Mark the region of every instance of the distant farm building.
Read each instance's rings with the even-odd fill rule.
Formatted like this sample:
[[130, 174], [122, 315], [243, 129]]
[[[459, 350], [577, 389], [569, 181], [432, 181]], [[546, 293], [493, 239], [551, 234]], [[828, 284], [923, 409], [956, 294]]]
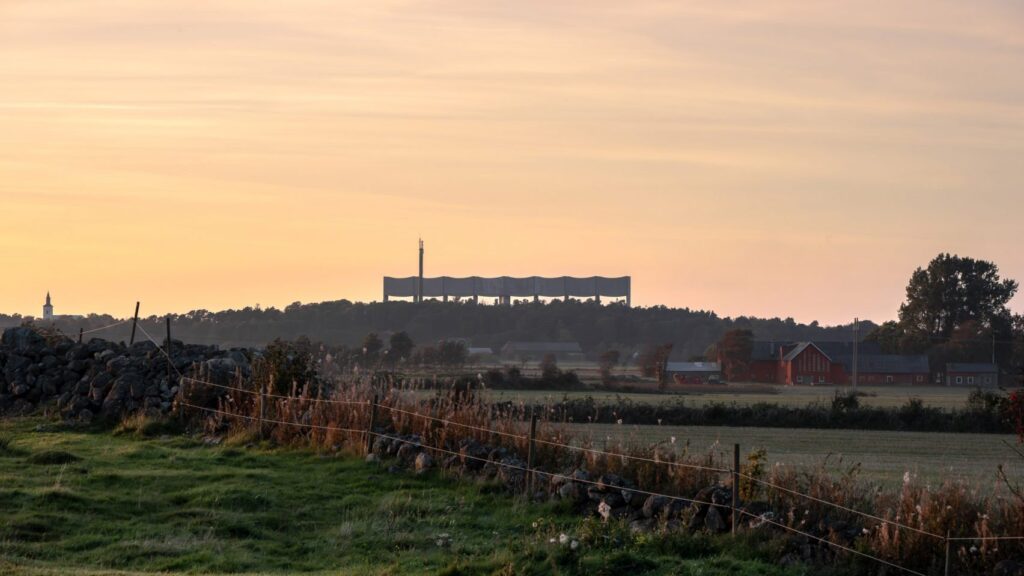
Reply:
[[672, 378], [675, 383], [680, 384], [701, 384], [714, 383], [716, 384], [721, 382], [721, 365], [716, 362], [668, 362], [666, 365], [666, 375]]
[[494, 359], [494, 353], [492, 349], [488, 347], [467, 347], [467, 355], [472, 361], [479, 362], [486, 362]]
[[998, 385], [998, 368], [995, 364], [983, 363], [950, 363], [946, 365], [946, 385], [953, 386], [992, 387]]
[[538, 361], [549, 355], [553, 355], [557, 360], [582, 360], [584, 356], [582, 349], [578, 343], [574, 342], [517, 342], [513, 341], [506, 344], [501, 351], [502, 357], [512, 360], [525, 361]]
[[[865, 355], [858, 358], [859, 383], [870, 385], [894, 384], [901, 385], [924, 385], [928, 383], [930, 368], [928, 357], [924, 355]], [[838, 383], [847, 384], [851, 382], [852, 378], [848, 372], [846, 380]]]
[[[853, 342], [811, 342], [792, 343], [754, 342], [749, 369], [740, 378], [748, 381], [794, 385], [846, 385], [852, 383], [853, 371]], [[858, 347], [858, 359], [857, 363], [859, 383], [871, 385], [897, 384], [908, 385], [923, 385], [928, 383], [929, 365], [927, 355], [884, 355], [876, 342], [861, 342]]]

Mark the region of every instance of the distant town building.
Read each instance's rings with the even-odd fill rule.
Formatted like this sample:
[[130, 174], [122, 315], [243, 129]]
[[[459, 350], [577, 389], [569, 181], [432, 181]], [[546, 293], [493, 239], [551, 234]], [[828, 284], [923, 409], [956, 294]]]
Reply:
[[946, 386], [994, 387], [998, 385], [998, 368], [995, 364], [985, 363], [950, 363], [946, 365]]
[[47, 292], [45, 303], [43, 307], [43, 319], [47, 321], [51, 321], [54, 319], [53, 308], [51, 301], [51, 297], [49, 292]]
[[541, 360], [548, 355], [553, 355], [559, 360], [582, 360], [584, 356], [580, 345], [576, 342], [522, 342], [510, 341], [502, 348], [501, 353], [504, 358], [522, 361]]

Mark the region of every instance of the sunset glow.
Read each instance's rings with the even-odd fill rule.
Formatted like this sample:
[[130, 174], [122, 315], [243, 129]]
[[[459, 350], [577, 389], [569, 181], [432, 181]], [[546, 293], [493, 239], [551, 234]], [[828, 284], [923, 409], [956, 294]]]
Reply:
[[1024, 3], [1008, 1], [730, 2], [435, 2], [36, 0], [0, 4], [0, 259], [4, 264], [0, 311], [38, 315], [48, 289], [59, 314], [106, 312], [125, 317], [140, 299], [144, 314], [342, 299], [380, 300], [382, 275], [415, 275], [417, 238], [425, 238], [427, 275], [632, 275], [634, 304], [712, 309], [722, 315], [786, 316], [832, 324], [859, 318], [893, 319], [911, 271], [943, 251], [995, 261], [1004, 276], [1024, 281], [1019, 222], [1024, 193]]

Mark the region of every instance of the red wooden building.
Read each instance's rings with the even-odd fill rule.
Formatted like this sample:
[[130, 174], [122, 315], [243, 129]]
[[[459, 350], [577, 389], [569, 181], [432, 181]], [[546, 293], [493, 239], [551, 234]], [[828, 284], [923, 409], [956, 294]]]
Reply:
[[946, 365], [946, 386], [994, 387], [998, 385], [998, 368], [995, 364], [981, 363], [950, 363]]
[[[809, 342], [787, 343], [754, 342], [750, 365], [744, 379], [749, 381], [793, 385], [846, 385], [852, 382], [853, 344], [849, 342]], [[905, 385], [923, 385], [928, 383], [929, 367], [927, 356], [884, 355], [876, 343], [860, 343], [858, 364], [859, 383], [866, 385], [900, 384]]]

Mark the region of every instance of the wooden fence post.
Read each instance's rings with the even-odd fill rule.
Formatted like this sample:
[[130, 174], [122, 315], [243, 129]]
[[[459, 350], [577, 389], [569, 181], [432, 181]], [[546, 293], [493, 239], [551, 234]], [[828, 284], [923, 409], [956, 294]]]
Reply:
[[945, 576], [950, 576], [951, 564], [950, 549], [950, 532], [947, 530], [945, 541], [945, 567], [944, 572]]
[[366, 453], [368, 454], [372, 453], [373, 439], [373, 432], [376, 425], [377, 406], [379, 398], [377, 394], [375, 394], [370, 407], [370, 415], [365, 444]]
[[81, 344], [83, 340], [83, 329], [84, 328], [80, 327], [78, 338], [78, 343]]
[[739, 509], [739, 477], [740, 455], [740, 446], [737, 442], [734, 446], [732, 480], [732, 512], [731, 516], [732, 524], [732, 533], [734, 536], [737, 532]]
[[170, 314], [166, 318], [166, 338], [165, 351], [167, 366], [166, 375], [167, 373], [167, 382], [168, 390], [171, 386], [172, 378], [172, 358], [171, 335], [171, 325]]
[[129, 345], [130, 346], [134, 344], [135, 337], [137, 324], [138, 320], [139, 310], [140, 303], [137, 301], [136, 303], [133, 322], [132, 327], [130, 340]]
[[534, 470], [535, 450], [535, 441], [536, 435], [537, 417], [535, 409], [531, 413], [530, 431], [527, 456], [527, 497], [531, 499], [534, 491], [534, 482], [535, 474]]
[[259, 418], [258, 422], [259, 430], [259, 437], [262, 442], [264, 439], [264, 428], [265, 406], [265, 400], [267, 392], [268, 384], [265, 382], [261, 384], [259, 399]]

